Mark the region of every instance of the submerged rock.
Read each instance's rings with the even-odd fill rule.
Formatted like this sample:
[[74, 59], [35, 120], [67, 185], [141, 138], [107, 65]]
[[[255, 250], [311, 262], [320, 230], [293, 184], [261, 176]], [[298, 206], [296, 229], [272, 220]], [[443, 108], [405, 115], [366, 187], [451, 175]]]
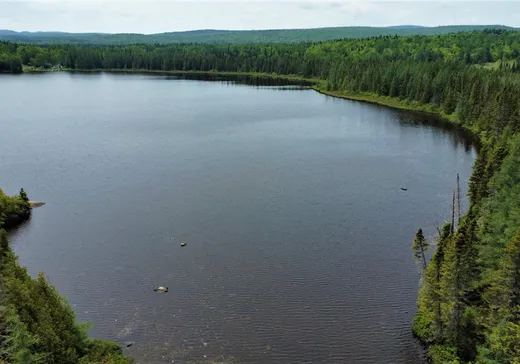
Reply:
[[130, 342], [126, 342], [123, 344], [127, 347], [130, 347], [134, 345], [136, 343], [132, 341], [128, 341]]
[[160, 292], [164, 293], [168, 292], [168, 287], [158, 286], [160, 287], [155, 288], [154, 291], [156, 292]]

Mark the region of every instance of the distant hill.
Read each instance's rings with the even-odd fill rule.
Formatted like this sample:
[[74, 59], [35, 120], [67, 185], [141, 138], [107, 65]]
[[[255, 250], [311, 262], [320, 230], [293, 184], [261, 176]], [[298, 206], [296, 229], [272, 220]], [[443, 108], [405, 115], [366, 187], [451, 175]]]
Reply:
[[146, 35], [142, 34], [75, 33], [55, 32], [16, 32], [8, 30], [0, 30], [0, 40], [25, 43], [44, 44], [84, 44], [117, 45], [137, 43], [148, 44], [196, 43], [287, 43], [313, 41], [321, 41], [348, 38], [362, 38], [378, 36], [401, 35], [430, 35], [488, 29], [497, 29], [520, 30], [520, 28], [515, 28], [499, 25], [485, 25], [471, 26], [465, 25], [430, 27], [425, 27], [414, 25], [402, 25], [387, 27], [337, 27], [306, 29], [251, 30], [244, 31], [238, 30], [201, 30], [163, 33]]
[[425, 28], [424, 26], [416, 25], [399, 25], [395, 26], [390, 26], [387, 28], [396, 29], [402, 29]]

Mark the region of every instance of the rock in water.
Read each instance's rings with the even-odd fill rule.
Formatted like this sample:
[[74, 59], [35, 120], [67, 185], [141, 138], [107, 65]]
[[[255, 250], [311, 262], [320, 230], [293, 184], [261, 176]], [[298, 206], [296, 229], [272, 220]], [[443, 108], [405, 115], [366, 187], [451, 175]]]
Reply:
[[126, 347], [130, 347], [134, 345], [136, 343], [132, 341], [128, 341], [130, 342], [126, 342], [124, 343]]
[[41, 201], [29, 201], [30, 206], [33, 208], [37, 208], [42, 206], [45, 205], [45, 202]]
[[168, 292], [168, 287], [158, 286], [160, 287], [155, 288], [154, 291], [156, 292], [160, 292], [164, 293]]
[[184, 247], [188, 244], [186, 242], [182, 242], [180, 243], [181, 247]]

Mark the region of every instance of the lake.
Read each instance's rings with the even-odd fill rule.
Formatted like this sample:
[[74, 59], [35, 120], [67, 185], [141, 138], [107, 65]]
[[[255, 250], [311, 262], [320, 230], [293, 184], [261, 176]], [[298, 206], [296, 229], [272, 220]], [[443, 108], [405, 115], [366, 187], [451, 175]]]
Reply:
[[[91, 335], [121, 342], [134, 341], [135, 345], [125, 350], [142, 363], [171, 363], [224, 361], [238, 363], [423, 363], [423, 351], [410, 332], [420, 274], [410, 248], [415, 232], [421, 226], [430, 238], [444, 221], [450, 219], [451, 194], [459, 172], [464, 194], [477, 151], [468, 135], [429, 116], [398, 111], [374, 105], [328, 97], [308, 89], [292, 86], [252, 86], [235, 82], [209, 82], [162, 75], [133, 75], [52, 73], [0, 77], [1, 134], [0, 185], [10, 195], [25, 187], [32, 199], [45, 201], [47, 205], [34, 210], [32, 220], [10, 235], [12, 246], [33, 275], [42, 270], [74, 307], [79, 319], [92, 322]], [[168, 286], [170, 292], [162, 294], [152, 291], [157, 286]]]

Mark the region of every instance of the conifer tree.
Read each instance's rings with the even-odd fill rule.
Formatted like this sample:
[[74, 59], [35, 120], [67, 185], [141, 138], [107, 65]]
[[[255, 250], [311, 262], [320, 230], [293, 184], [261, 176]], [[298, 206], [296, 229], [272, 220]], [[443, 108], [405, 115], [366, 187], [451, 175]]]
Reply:
[[22, 187], [19, 193], [19, 197], [25, 202], [29, 202], [29, 199], [27, 194], [23, 188]]

